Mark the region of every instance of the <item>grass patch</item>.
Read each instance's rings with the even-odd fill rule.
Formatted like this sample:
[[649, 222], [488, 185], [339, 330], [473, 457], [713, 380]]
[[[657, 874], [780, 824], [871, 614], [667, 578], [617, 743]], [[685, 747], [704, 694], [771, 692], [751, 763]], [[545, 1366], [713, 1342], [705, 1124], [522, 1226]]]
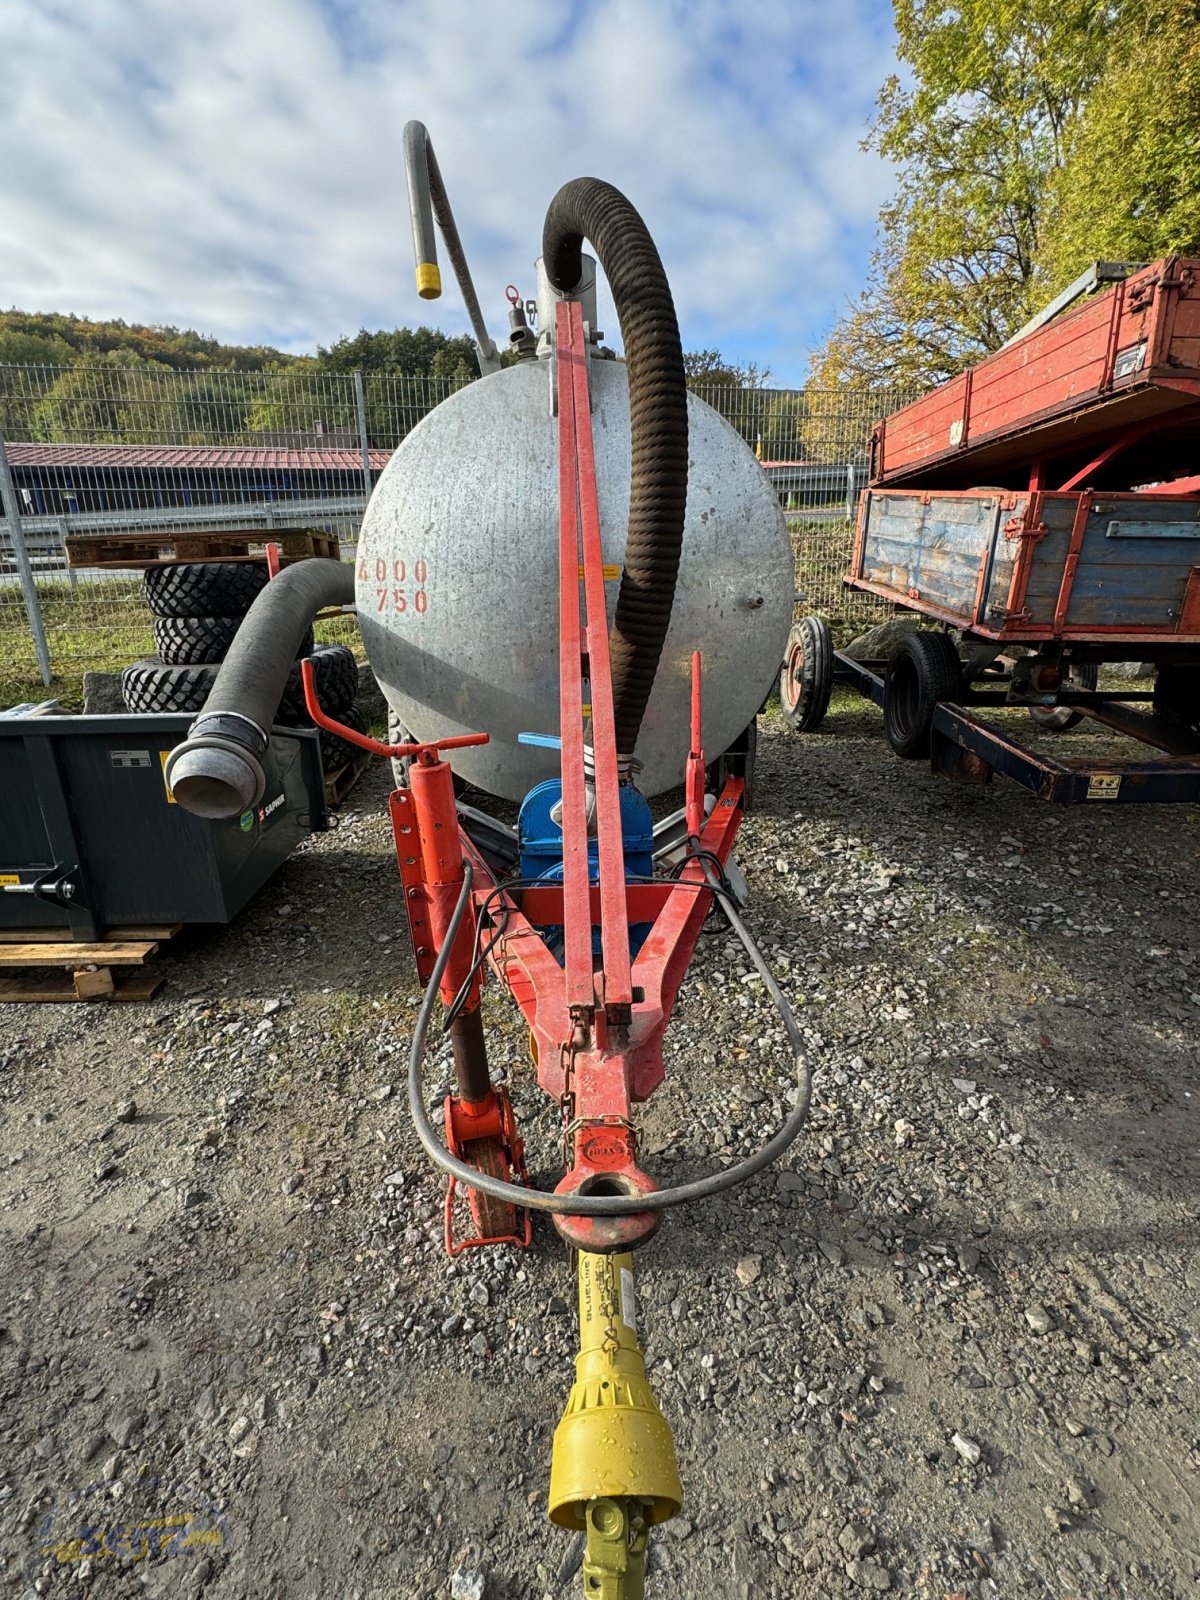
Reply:
[[[67, 709], [83, 710], [83, 675], [89, 671], [118, 672], [135, 660], [155, 657], [151, 615], [144, 601], [141, 574], [135, 571], [127, 576], [72, 584], [67, 580], [39, 581], [37, 587], [53, 675], [50, 687], [43, 686], [32, 635], [17, 585], [0, 590], [0, 709], [20, 702], [58, 698]], [[318, 642], [344, 644], [365, 659], [355, 618], [346, 616], [319, 623], [315, 631]]]

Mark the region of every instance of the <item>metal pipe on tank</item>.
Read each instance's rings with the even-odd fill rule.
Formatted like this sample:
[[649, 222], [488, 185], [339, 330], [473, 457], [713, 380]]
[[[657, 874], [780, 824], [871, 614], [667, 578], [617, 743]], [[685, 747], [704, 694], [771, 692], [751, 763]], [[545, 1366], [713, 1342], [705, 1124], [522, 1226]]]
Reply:
[[403, 140], [415, 258], [417, 292], [423, 299], [437, 299], [441, 293], [441, 277], [438, 265], [434, 218], [439, 226], [473, 330], [482, 375], [500, 371], [501, 362], [484, 320], [427, 128], [414, 119], [404, 126]]

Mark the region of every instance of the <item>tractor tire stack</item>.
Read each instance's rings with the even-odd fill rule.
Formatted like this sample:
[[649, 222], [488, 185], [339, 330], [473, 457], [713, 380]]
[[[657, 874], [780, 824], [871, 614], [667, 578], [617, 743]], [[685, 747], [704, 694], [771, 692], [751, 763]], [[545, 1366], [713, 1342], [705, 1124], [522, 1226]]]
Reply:
[[[194, 563], [172, 563], [144, 569], [144, 594], [152, 616], [157, 658], [132, 663], [122, 673], [122, 694], [127, 710], [136, 713], [199, 713], [246, 613], [270, 579], [266, 562], [213, 561]], [[313, 726], [305, 705], [298, 658], [307, 656], [314, 664], [318, 702], [328, 715], [363, 733], [367, 725], [355, 705], [359, 685], [357, 665], [350, 650], [340, 645], [315, 645], [310, 627], [301, 645], [296, 664], [288, 675], [275, 721], [285, 726]], [[319, 739], [325, 774], [332, 774], [355, 758], [359, 751], [345, 741], [321, 729]]]

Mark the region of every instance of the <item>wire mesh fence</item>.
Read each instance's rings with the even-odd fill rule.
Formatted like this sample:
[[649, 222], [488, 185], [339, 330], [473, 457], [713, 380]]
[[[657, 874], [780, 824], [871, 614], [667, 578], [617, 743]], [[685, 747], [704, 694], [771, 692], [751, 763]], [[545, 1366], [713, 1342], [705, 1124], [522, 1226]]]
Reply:
[[[150, 618], [143, 602], [139, 566], [164, 558], [201, 559], [260, 552], [268, 541], [280, 542], [286, 555], [338, 552], [350, 560], [370, 490], [406, 433], [468, 379], [312, 370], [182, 372], [143, 366], [84, 365], [76, 367], [0, 366], [0, 699], [29, 696], [52, 675], [66, 686], [88, 668], [112, 669], [153, 652]], [[797, 557], [798, 584], [809, 608], [846, 621], [876, 615], [878, 604], [844, 590], [854, 503], [866, 479], [871, 426], [911, 396], [876, 392], [718, 388], [697, 383], [696, 392], [722, 415], [758, 455], [785, 507]], [[354, 640], [353, 624], [334, 624], [325, 634]]]

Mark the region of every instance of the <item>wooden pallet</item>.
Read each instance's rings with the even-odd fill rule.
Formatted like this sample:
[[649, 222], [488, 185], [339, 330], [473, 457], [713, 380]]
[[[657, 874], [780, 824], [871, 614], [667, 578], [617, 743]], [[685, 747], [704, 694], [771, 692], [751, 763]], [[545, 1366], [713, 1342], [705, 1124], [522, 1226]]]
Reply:
[[331, 806], [339, 805], [359, 780], [369, 764], [371, 758], [368, 752], [364, 751], [352, 760], [325, 777], [326, 802]]
[[69, 534], [65, 540], [67, 563], [70, 568], [143, 569], [166, 560], [204, 561], [245, 557], [269, 542], [277, 544], [285, 562], [314, 556], [340, 559], [339, 538], [317, 530], [179, 531], [145, 529], [99, 535]]
[[166, 980], [161, 974], [127, 970], [141, 966], [182, 929], [182, 923], [151, 927], [118, 927], [109, 929], [102, 939], [92, 942], [61, 940], [58, 929], [0, 929], [0, 968], [27, 969], [17, 974], [0, 977], [0, 1002], [33, 1003], [99, 999], [141, 1001], [150, 999]]

